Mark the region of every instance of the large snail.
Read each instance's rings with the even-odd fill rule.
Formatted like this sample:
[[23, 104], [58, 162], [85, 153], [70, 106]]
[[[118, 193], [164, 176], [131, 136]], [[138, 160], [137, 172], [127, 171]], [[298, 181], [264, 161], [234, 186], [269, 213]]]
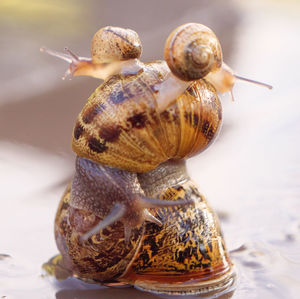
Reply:
[[210, 29], [200, 24], [190, 23], [179, 27], [170, 34], [165, 46], [165, 61], [156, 61], [144, 64], [138, 60], [141, 53], [141, 44], [137, 34], [132, 30], [113, 27], [102, 28], [95, 35], [92, 42], [91, 59], [78, 57], [68, 50], [66, 54], [44, 49], [47, 53], [63, 58], [70, 63], [68, 74], [93, 76], [105, 80], [90, 97], [77, 118], [73, 132], [72, 147], [77, 155], [75, 175], [72, 182], [67, 188], [60, 203], [55, 220], [55, 236], [60, 255], [54, 262], [67, 269], [72, 275], [84, 280], [107, 284], [120, 283], [131, 284], [141, 289], [153, 292], [178, 294], [193, 293], [205, 293], [223, 288], [232, 283], [234, 275], [233, 267], [228, 255], [216, 216], [186, 172], [185, 159], [201, 152], [210, 145], [218, 133], [222, 118], [222, 110], [216, 89], [222, 92], [232, 89], [233, 83], [237, 77], [222, 61], [222, 52], [218, 39]]

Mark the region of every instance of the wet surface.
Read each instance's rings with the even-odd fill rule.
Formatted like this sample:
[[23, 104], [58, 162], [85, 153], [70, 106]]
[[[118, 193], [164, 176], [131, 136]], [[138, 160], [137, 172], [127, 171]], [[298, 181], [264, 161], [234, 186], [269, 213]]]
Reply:
[[[300, 126], [299, 75], [300, 61], [297, 57], [300, 50], [299, 30], [300, 26], [300, 7], [296, 1], [279, 1], [253, 2], [247, 5], [237, 1], [221, 6], [221, 1], [190, 1], [190, 7], [175, 0], [170, 13], [170, 1], [155, 8], [148, 3], [147, 11], [157, 11], [157, 22], [149, 17], [141, 17], [142, 5], [129, 1], [128, 8], [118, 2], [117, 8], [109, 6], [105, 0], [100, 5], [92, 1], [84, 7], [80, 1], [66, 1], [60, 6], [56, 0], [50, 4], [46, 1], [26, 1], [27, 7], [20, 5], [21, 1], [2, 1], [0, 5], [1, 30], [0, 149], [1, 208], [0, 213], [0, 298], [162, 298], [170, 297], [145, 293], [131, 288], [111, 288], [95, 286], [73, 279], [58, 281], [45, 275], [40, 266], [57, 252], [53, 235], [54, 216], [59, 200], [67, 182], [73, 173], [74, 157], [70, 149], [70, 140], [74, 120], [88, 96], [98, 84], [97, 80], [77, 78], [71, 81], [60, 81], [66, 67], [63, 63], [39, 53], [39, 47], [45, 45], [59, 50], [66, 46], [87, 57], [91, 35], [100, 27], [106, 25], [117, 25], [135, 29], [140, 34], [144, 48], [143, 61], [161, 57], [164, 40], [170, 30], [187, 21], [198, 21], [212, 27], [220, 37], [225, 49], [225, 58], [239, 74], [270, 83], [275, 87], [273, 91], [240, 82], [234, 89], [235, 102], [231, 103], [228, 95], [223, 96], [224, 124], [218, 139], [209, 150], [188, 162], [191, 175], [220, 216], [226, 242], [237, 270], [238, 278], [235, 291], [221, 298], [300, 298], [300, 165], [299, 146]], [[117, 18], [115, 10], [123, 12]]]

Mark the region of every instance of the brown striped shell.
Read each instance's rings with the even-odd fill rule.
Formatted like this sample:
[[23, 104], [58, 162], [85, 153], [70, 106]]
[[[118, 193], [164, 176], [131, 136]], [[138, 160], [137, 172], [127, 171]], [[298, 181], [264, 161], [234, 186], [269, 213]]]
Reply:
[[156, 102], [156, 96], [159, 84], [165, 79], [168, 73], [168, 69], [165, 62], [159, 61], [143, 65], [142, 71], [135, 75], [115, 75], [98, 87], [90, 97], [77, 119], [73, 133], [72, 148], [78, 155], [92, 160], [99, 163], [134, 172], [145, 172], [153, 169], [163, 162], [169, 159], [180, 159], [191, 156], [204, 150], [212, 141], [216, 135], [221, 124], [222, 110], [220, 102], [214, 87], [203, 79], [195, 82], [179, 97], [175, 103], [162, 112], [158, 112]]
[[170, 34], [165, 44], [164, 55], [166, 61], [169, 67], [178, 78], [185, 81], [197, 80], [204, 77], [209, 73], [215, 71], [221, 67], [222, 63], [222, 50], [218, 39], [211, 29], [201, 24], [193, 23], [189, 23], [178, 27]]

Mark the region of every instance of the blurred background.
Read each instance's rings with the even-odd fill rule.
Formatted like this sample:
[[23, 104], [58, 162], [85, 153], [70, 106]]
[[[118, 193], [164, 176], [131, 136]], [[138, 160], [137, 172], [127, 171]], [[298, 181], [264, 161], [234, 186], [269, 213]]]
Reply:
[[206, 152], [188, 161], [189, 171], [215, 210], [219, 213], [227, 245], [232, 252], [232, 258], [237, 267], [239, 277], [233, 298], [299, 298], [300, 288], [300, 111], [300, 58], [300, 1], [265, 0], [261, 1], [177, 0], [126, 1], [106, 0], [71, 1], [45, 0], [0, 0], [0, 198], [0, 298], [127, 298], [137, 296], [141, 298], [156, 298], [160, 296], [142, 293], [132, 288], [122, 289], [96, 288], [73, 279], [61, 283], [43, 275], [41, 265], [57, 253], [53, 233], [54, 217], [59, 200], [67, 182], [72, 177], [75, 157], [70, 148], [71, 133], [75, 119], [88, 97], [99, 84], [99, 80], [91, 78], [75, 78], [70, 81], [61, 79], [67, 67], [65, 63], [39, 52], [41, 45], [61, 51], [66, 45], [80, 56], [90, 56], [89, 49], [92, 36], [99, 28], [109, 25], [124, 27], [137, 31], [143, 44], [142, 61], [162, 59], [164, 42], [169, 33], [179, 25], [188, 22], [200, 22], [212, 28], [221, 41], [225, 61], [240, 75], [272, 84], [275, 88], [271, 90], [237, 81], [234, 91], [235, 103], [226, 95], [222, 96], [224, 111], [224, 123], [218, 139]]

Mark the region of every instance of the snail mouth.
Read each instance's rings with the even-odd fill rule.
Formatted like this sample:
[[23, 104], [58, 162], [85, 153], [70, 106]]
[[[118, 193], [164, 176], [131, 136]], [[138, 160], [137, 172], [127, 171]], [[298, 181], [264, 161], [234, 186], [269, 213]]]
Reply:
[[137, 275], [136, 280], [133, 285], [138, 289], [158, 294], [181, 295], [200, 295], [210, 296], [215, 294], [219, 294], [233, 292], [235, 287], [236, 275], [235, 271], [232, 266], [228, 271], [221, 274], [219, 272], [217, 276], [208, 278], [195, 276], [195, 274], [178, 277], [174, 276], [153, 275], [149, 274], [145, 275]]

